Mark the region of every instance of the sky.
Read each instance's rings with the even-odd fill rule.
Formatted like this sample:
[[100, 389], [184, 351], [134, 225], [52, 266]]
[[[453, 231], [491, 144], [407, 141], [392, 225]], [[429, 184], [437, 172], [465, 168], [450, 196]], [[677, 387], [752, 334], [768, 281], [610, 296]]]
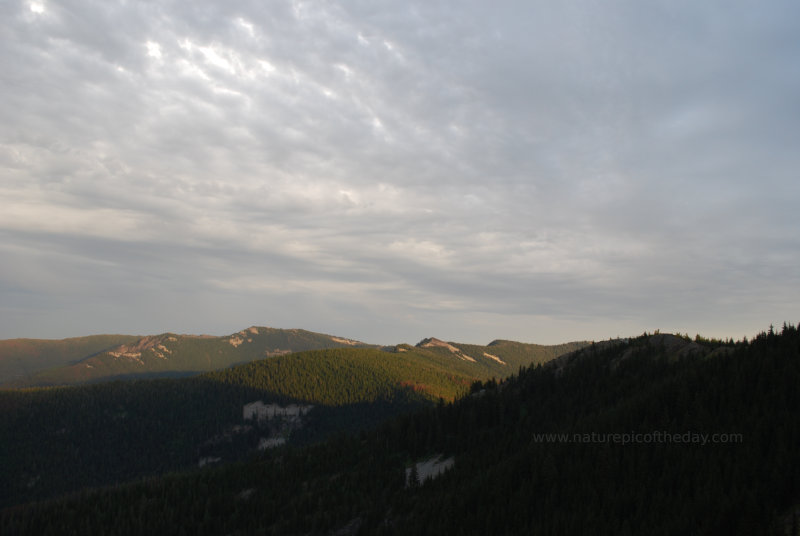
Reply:
[[738, 339], [800, 317], [800, 3], [793, 0], [756, 2], [707, 0], [424, 1], [6, 0], [0, 3], [0, 338], [60, 338], [100, 333], [153, 334], [165, 332], [225, 335], [252, 325], [306, 329], [380, 344], [415, 343], [426, 336], [481, 345], [498, 338], [547, 344], [634, 335], [658, 330]]

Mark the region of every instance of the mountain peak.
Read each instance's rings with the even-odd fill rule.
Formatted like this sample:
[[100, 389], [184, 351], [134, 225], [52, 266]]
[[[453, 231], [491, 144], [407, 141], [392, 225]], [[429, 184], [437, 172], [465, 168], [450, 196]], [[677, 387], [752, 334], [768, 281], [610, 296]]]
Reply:
[[419, 348], [438, 347], [444, 347], [452, 350], [450, 351], [457, 351], [457, 349], [450, 344], [437, 338], [433, 337], [422, 339], [422, 340], [415, 346]]

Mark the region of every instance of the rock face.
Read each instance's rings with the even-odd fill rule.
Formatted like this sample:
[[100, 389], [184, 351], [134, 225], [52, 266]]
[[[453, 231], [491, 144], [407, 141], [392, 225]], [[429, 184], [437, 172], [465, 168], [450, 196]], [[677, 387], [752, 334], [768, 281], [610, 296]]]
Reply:
[[[428, 479], [432, 479], [437, 477], [454, 465], [454, 457], [443, 459], [443, 455], [439, 454], [420, 462], [418, 462], [411, 467], [406, 468], [406, 487], [417, 485], [423, 483]], [[412, 481], [416, 478], [416, 482]]]
[[264, 404], [261, 400], [253, 402], [243, 405], [243, 420], [249, 420], [254, 419], [259, 421], [270, 420], [276, 417], [282, 417], [289, 421], [298, 420], [305, 415], [315, 406], [311, 405], [303, 405], [291, 404], [287, 406], [281, 406], [277, 404]]
[[441, 347], [448, 350], [457, 357], [465, 361], [474, 362], [476, 360], [467, 355], [454, 345], [435, 338], [426, 338], [419, 342], [416, 347], [425, 348]]
[[483, 355], [485, 357], [493, 360], [499, 363], [499, 364], [506, 365], [506, 363], [497, 356], [494, 355], [486, 352], [484, 352]]
[[258, 450], [264, 450], [280, 446], [286, 443], [293, 431], [303, 427], [303, 417], [315, 406], [292, 404], [285, 406], [275, 404], [265, 404], [259, 400], [243, 405], [243, 420], [256, 420], [259, 424], [259, 428], [268, 432], [268, 436], [259, 438]]
[[258, 446], [258, 450], [265, 450], [270, 448], [274, 448], [282, 445], [286, 443], [286, 439], [283, 437], [274, 437], [272, 438], [260, 438]]
[[142, 366], [144, 363], [141, 357], [143, 351], [152, 350], [159, 358], [164, 358], [164, 352], [171, 353], [163, 344], [165, 336], [149, 336], [139, 339], [136, 343], [119, 345], [107, 353], [115, 359], [126, 359], [138, 362]]

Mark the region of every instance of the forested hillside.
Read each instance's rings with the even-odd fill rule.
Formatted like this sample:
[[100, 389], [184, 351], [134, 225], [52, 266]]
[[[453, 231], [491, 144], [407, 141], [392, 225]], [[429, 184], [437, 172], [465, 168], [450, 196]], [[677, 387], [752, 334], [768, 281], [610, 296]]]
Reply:
[[[658, 334], [598, 344], [547, 365], [527, 368], [506, 381], [477, 381], [463, 398], [400, 417], [376, 429], [301, 448], [282, 448], [250, 461], [3, 510], [0, 516], [0, 532], [11, 534], [498, 534], [691, 534], [748, 535], [797, 533], [797, 518], [791, 514], [800, 502], [800, 392], [800, 336], [796, 327], [786, 324], [779, 333], [771, 330], [747, 342], [689, 340]], [[454, 457], [454, 466], [434, 480], [407, 486], [406, 467], [435, 454]]]
[[310, 402], [334, 406], [381, 399], [390, 400], [400, 388], [408, 388], [432, 400], [440, 398], [452, 400], [466, 391], [473, 380], [484, 377], [477, 368], [471, 372], [456, 370], [444, 364], [433, 362], [425, 355], [419, 352], [392, 353], [374, 349], [337, 349], [331, 350], [306, 352], [259, 361], [229, 369], [208, 373], [205, 377], [222, 383], [246, 386], [270, 391], [279, 395]]
[[[192, 378], [125, 381], [77, 386], [0, 391], [0, 436], [9, 439], [0, 442], [0, 504], [9, 504], [47, 497], [84, 487], [125, 481], [132, 478], [196, 466], [200, 460], [231, 461], [253, 451], [261, 439], [279, 435], [293, 444], [312, 442], [332, 433], [358, 430], [415, 407], [464, 395], [473, 381], [488, 379], [479, 367], [465, 372], [432, 360], [428, 353], [416, 350], [395, 353], [366, 348], [340, 348], [282, 355]], [[255, 400], [285, 404], [296, 402], [315, 405], [298, 430], [271, 430], [243, 421], [242, 406]]]

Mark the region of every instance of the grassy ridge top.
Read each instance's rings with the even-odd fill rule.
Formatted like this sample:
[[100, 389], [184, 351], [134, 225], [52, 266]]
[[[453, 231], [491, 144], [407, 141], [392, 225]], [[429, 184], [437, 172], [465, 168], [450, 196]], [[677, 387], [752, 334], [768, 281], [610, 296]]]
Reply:
[[129, 335], [95, 335], [58, 340], [36, 339], [18, 339], [0, 340], [0, 383], [13, 380], [22, 381], [41, 370], [65, 365], [119, 345], [131, 343], [137, 340], [139, 336]]
[[[109, 345], [69, 360], [63, 359], [51, 368], [30, 373], [7, 383], [5, 387], [23, 387], [73, 384], [107, 380], [152, 377], [164, 377], [205, 372], [268, 357], [307, 350], [343, 347], [369, 346], [361, 342], [299, 329], [282, 329], [263, 327], [252, 327], [223, 337], [182, 335], [170, 333], [143, 337], [129, 337], [113, 346]], [[79, 348], [70, 355], [79, 354]], [[69, 364], [65, 362], [80, 360]]]

